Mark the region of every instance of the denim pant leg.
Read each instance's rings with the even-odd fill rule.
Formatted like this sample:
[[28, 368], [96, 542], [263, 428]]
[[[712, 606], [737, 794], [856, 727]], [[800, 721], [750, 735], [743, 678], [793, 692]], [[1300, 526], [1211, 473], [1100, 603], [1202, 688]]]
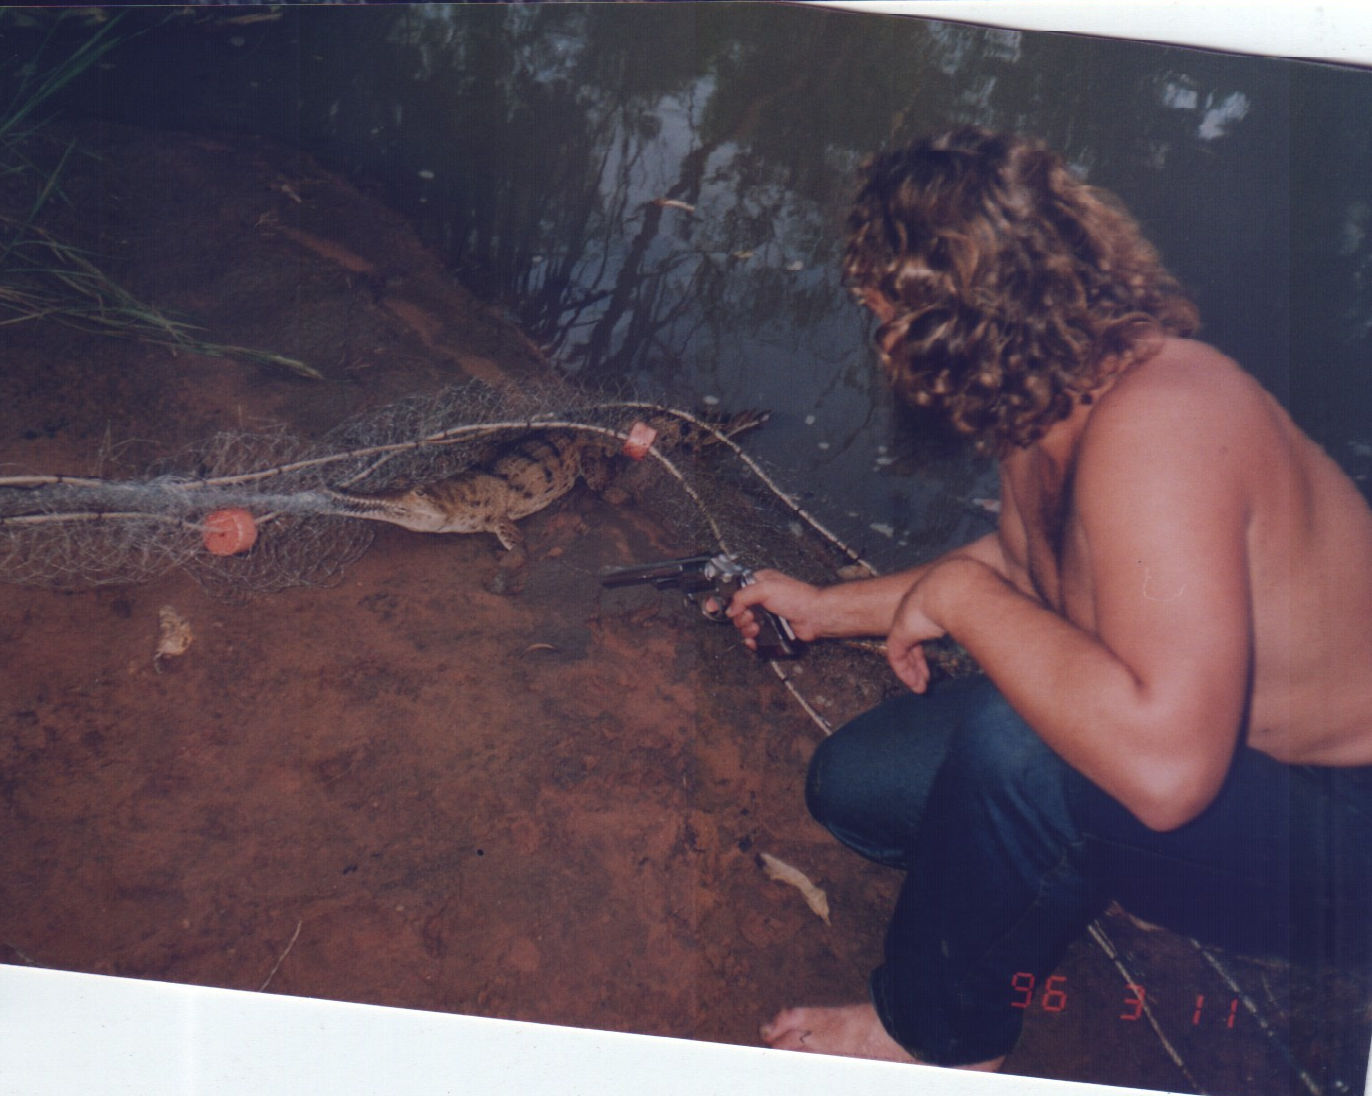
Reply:
[[1086, 871], [1086, 846], [1069, 808], [1069, 786], [1076, 773], [1052, 752], [987, 681], [962, 693], [966, 703], [928, 797], [908, 872], [886, 937], [885, 960], [870, 979], [873, 1002], [886, 1028], [898, 1042], [923, 1061], [951, 1066], [981, 1062], [1006, 1054], [1018, 1039], [1023, 1016], [1016, 987], [1031, 977], [1040, 985], [1059, 963], [1067, 947], [1103, 909], [1108, 895]]
[[1205, 940], [1248, 950], [1295, 954], [1346, 944], [1351, 954], [1367, 948], [1372, 917], [1372, 769], [1320, 770], [1287, 767], [1251, 750], [1242, 749], [1216, 801], [1194, 821], [1170, 833], [1153, 832], [1055, 755], [984, 679], [945, 685], [927, 698], [904, 697], [863, 716], [833, 736], [817, 754], [806, 793], [816, 817], [865, 856], [909, 870], [887, 937], [885, 962], [872, 976], [872, 994], [878, 1013], [893, 1037], [922, 1060], [952, 1065], [987, 1060], [1008, 1052], [1017, 1040], [1023, 1011], [1014, 1006], [1029, 975], [1041, 986], [1069, 944], [1112, 896], [1138, 914]]
[[1372, 956], [1372, 768], [1291, 767], [1251, 749], [1241, 748], [1218, 796], [1198, 818], [1171, 832], [1148, 831], [1117, 802], [1085, 780], [1077, 777], [1068, 796], [1088, 851], [1087, 869], [1130, 912], [1206, 942], [1248, 954], [1362, 965]]
[[927, 696], [904, 693], [853, 719], [820, 744], [811, 760], [804, 792], [811, 815], [847, 846], [879, 864], [906, 869], [910, 864], [927, 798], [957, 725], [986, 688], [981, 679], [971, 678], [946, 682]]

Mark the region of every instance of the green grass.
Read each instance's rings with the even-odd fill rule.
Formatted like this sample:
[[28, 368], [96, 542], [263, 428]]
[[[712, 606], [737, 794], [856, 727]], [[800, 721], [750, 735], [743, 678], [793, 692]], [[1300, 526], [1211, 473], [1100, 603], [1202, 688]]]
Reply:
[[[49, 19], [48, 34], [32, 59], [7, 58], [0, 62], [0, 85], [10, 87], [9, 103], [0, 114], [0, 328], [25, 323], [58, 322], [95, 334], [135, 339], [191, 353], [244, 360], [280, 367], [305, 378], [320, 379], [323, 375], [302, 361], [272, 352], [214, 342], [202, 338], [193, 325], [172, 318], [132, 294], [105, 273], [89, 254], [67, 243], [41, 226], [44, 213], [53, 203], [64, 199], [60, 184], [75, 146], [68, 143], [53, 168], [40, 170], [30, 152], [40, 137], [54, 98], [126, 40], [115, 32], [123, 13], [111, 17], [89, 9], [83, 12], [60, 13]], [[84, 18], [94, 29], [80, 44], [50, 64], [45, 59], [65, 18]], [[39, 26], [39, 12], [0, 14], [10, 21], [26, 19]]]

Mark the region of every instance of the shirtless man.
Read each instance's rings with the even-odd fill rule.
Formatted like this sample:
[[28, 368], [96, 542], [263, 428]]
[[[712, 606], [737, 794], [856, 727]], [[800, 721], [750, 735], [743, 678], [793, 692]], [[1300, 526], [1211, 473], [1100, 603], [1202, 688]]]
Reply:
[[[800, 639], [885, 634], [890, 667], [912, 691], [856, 719], [821, 745], [810, 767], [806, 799], [817, 819], [858, 852], [907, 872], [867, 1004], [785, 1009], [761, 1029], [771, 1047], [995, 1070], [1018, 1038], [1024, 985], [1043, 986], [1069, 944], [1113, 898], [1138, 917], [1254, 954], [1366, 956], [1372, 934], [1372, 513], [1357, 488], [1257, 383], [1216, 350], [1192, 340], [1197, 314], [1116, 199], [1075, 179], [1058, 157], [1034, 143], [968, 128], [875, 159], [852, 214], [844, 275], [876, 319], [880, 360], [903, 399], [936, 409], [1000, 461], [1001, 509], [998, 530], [921, 568], [821, 589], [766, 570], [728, 608], [747, 643], [756, 633], [753, 605], [787, 617]], [[964, 645], [986, 678], [930, 684], [921, 643], [946, 634]]]

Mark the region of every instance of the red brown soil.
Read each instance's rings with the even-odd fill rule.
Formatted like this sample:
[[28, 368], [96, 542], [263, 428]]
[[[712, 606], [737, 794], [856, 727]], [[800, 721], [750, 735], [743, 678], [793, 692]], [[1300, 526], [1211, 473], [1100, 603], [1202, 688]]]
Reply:
[[[0, 739], [0, 962], [739, 1043], [756, 1043], [758, 1023], [783, 1005], [860, 999], [900, 879], [842, 850], [806, 816], [800, 793], [807, 759], [821, 733], [769, 670], [720, 629], [652, 591], [601, 591], [600, 568], [698, 550], [666, 540], [648, 513], [580, 491], [523, 523], [529, 559], [513, 570], [489, 536], [425, 537], [386, 527], [334, 588], [290, 590], [241, 602], [214, 599], [179, 571], [137, 586], [68, 591], [0, 585], [4, 729]], [[90, 473], [112, 452], [135, 468], [217, 431], [277, 424], [314, 436], [351, 414], [472, 376], [521, 379], [549, 369], [523, 336], [460, 290], [398, 217], [294, 152], [262, 143], [85, 126], [72, 134], [99, 157], [71, 168], [67, 226], [135, 294], [205, 327], [207, 338], [289, 354], [320, 369], [322, 382], [241, 361], [181, 354], [37, 323], [8, 328], [0, 387], [0, 460], [7, 470]], [[1108, 966], [1088, 1022], [1035, 1011], [1011, 1069], [1107, 1082], [1185, 1087], [1140, 1024], [1119, 1037], [1120, 982]], [[763, 875], [761, 851], [795, 864], [829, 894], [831, 924], [815, 916], [797, 890]], [[180, 657], [154, 659], [163, 605], [187, 619], [195, 640]]]
[[[821, 734], [768, 670], [721, 629], [651, 590], [602, 592], [600, 569], [695, 550], [663, 541], [650, 516], [581, 491], [524, 523], [529, 560], [512, 571], [491, 536], [424, 537], [385, 527], [338, 585], [224, 602], [178, 571], [142, 585], [82, 591], [0, 586], [6, 734], [0, 740], [5, 839], [0, 849], [0, 959], [91, 972], [736, 1042], [755, 1042], [758, 1022], [798, 995], [843, 999], [861, 993], [896, 879], [862, 870], [806, 817], [799, 792], [807, 755]], [[293, 152], [263, 144], [87, 127], [76, 137], [102, 156], [100, 169], [68, 177], [67, 190], [112, 274], [145, 300], [202, 325], [215, 341], [272, 349], [320, 368], [323, 382], [240, 361], [194, 356], [33, 323], [7, 337], [0, 458], [8, 469], [90, 473], [112, 446], [135, 468], [216, 431], [277, 424], [313, 436], [353, 413], [472, 376], [522, 378], [549, 368], [520, 334], [459, 289], [395, 216]], [[832, 926], [812, 914], [798, 891], [763, 876], [761, 850], [798, 865], [830, 892]], [[154, 659], [162, 605], [186, 618], [195, 638], [184, 656]]]

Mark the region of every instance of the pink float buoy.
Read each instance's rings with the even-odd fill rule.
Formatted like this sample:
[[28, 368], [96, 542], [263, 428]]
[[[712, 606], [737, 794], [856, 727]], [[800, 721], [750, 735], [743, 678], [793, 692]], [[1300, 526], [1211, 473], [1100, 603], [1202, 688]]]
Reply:
[[248, 510], [240, 508], [227, 508], [212, 512], [206, 516], [203, 525], [203, 542], [206, 550], [215, 555], [224, 556], [240, 554], [249, 550], [257, 540], [257, 527], [254, 517]]
[[657, 436], [657, 431], [643, 422], [634, 422], [630, 428], [622, 450], [623, 454], [633, 460], [642, 460], [647, 454]]

